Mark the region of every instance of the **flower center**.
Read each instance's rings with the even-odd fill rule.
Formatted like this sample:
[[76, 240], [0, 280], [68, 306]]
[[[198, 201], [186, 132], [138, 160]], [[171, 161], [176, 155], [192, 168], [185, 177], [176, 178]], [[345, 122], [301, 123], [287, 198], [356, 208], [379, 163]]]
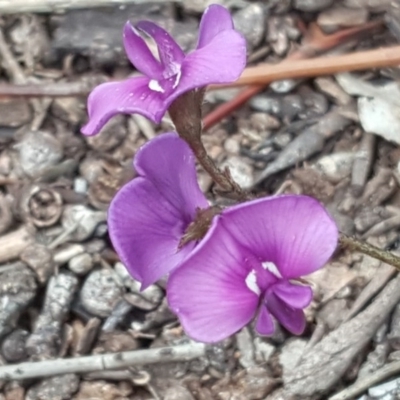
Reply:
[[198, 208], [194, 219], [188, 226], [181, 239], [177, 248], [180, 249], [189, 242], [195, 240], [197, 241], [203, 238], [207, 232], [211, 224], [213, 217], [221, 212], [221, 208], [214, 206], [206, 209], [202, 209]]
[[246, 286], [253, 292], [259, 296], [264, 293], [273, 285], [281, 279], [283, 279], [276, 265], [272, 262], [261, 262], [254, 257], [246, 257], [246, 263], [250, 265], [251, 269], [245, 279]]
[[148, 85], [149, 89], [156, 92], [161, 93], [165, 93], [170, 94], [179, 85], [180, 79], [182, 74], [180, 65], [176, 63], [172, 63], [164, 70], [162, 78], [158, 80], [154, 79], [151, 79]]

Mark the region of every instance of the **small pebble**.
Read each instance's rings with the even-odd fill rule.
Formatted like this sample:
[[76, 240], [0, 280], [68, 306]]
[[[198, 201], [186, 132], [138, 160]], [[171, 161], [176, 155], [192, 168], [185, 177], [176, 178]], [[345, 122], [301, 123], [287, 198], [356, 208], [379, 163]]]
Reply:
[[226, 159], [221, 165], [221, 169], [228, 167], [232, 177], [243, 189], [249, 188], [253, 185], [254, 179], [254, 172], [252, 166], [246, 163], [243, 159], [236, 156], [231, 156]]
[[280, 116], [286, 120], [289, 121], [293, 120], [297, 116], [302, 113], [305, 108], [304, 100], [300, 95], [296, 94], [289, 94], [284, 96], [282, 100], [281, 105]]
[[122, 293], [122, 289], [117, 283], [114, 273], [111, 269], [103, 269], [99, 270], [96, 270], [90, 273], [84, 283], [80, 293], [80, 299], [84, 308], [93, 315], [101, 317], [106, 317], [110, 315], [116, 304], [121, 299]]
[[28, 355], [26, 349], [26, 341], [29, 335], [28, 331], [21, 329], [15, 329], [12, 333], [5, 337], [2, 343], [1, 348], [1, 352], [4, 358], [9, 362], [20, 362], [26, 359]]
[[260, 96], [255, 96], [250, 100], [250, 104], [253, 109], [264, 112], [271, 113], [275, 115], [280, 113], [281, 111], [281, 103], [280, 99], [271, 97], [267, 97], [263, 95], [258, 95]]
[[165, 400], [194, 400], [194, 398], [190, 392], [184, 387], [179, 385], [175, 385], [167, 389], [163, 397], [164, 399]]
[[85, 178], [80, 177], [78, 177], [74, 179], [73, 188], [76, 193], [82, 194], [86, 194], [88, 189], [88, 183]]
[[240, 332], [236, 334], [236, 339], [238, 350], [240, 351], [239, 364], [244, 368], [248, 368], [252, 367], [256, 365], [255, 360], [253, 338], [248, 327], [244, 327]]
[[[391, 380], [382, 384], [373, 387], [368, 390], [368, 394], [374, 399], [380, 399], [384, 396], [396, 391], [400, 386], [400, 378], [396, 378], [398, 379]], [[392, 398], [395, 399], [395, 397]]]
[[314, 168], [318, 171], [332, 183], [337, 183], [350, 176], [354, 159], [355, 153], [351, 152], [340, 152], [332, 154], [321, 157], [314, 165]]
[[319, 77], [314, 80], [316, 87], [322, 92], [333, 100], [336, 104], [341, 105], [346, 105], [352, 102], [353, 98], [349, 95], [337, 84], [335, 80], [330, 77]]
[[371, 11], [376, 12], [384, 11], [390, 6], [393, 1], [394, 0], [344, 0], [344, 5], [350, 8], [367, 8]]
[[275, 81], [270, 84], [270, 88], [276, 93], [287, 93], [291, 91], [297, 86], [301, 83], [301, 80], [291, 79], [284, 79], [286, 80]]
[[283, 56], [287, 51], [289, 47], [289, 39], [285, 29], [284, 20], [282, 17], [277, 16], [275, 17], [271, 17], [268, 22], [268, 28], [267, 41], [271, 46], [275, 54], [279, 56]]
[[235, 13], [233, 17], [235, 29], [239, 31], [246, 38], [247, 42], [249, 48], [253, 48], [259, 45], [265, 34], [266, 20], [265, 9], [260, 3], [254, 3]]
[[332, 5], [333, 1], [334, 0], [295, 0], [293, 5], [295, 9], [306, 12], [312, 12], [321, 11], [327, 8]]
[[54, 136], [47, 132], [41, 131], [37, 131], [35, 132], [28, 132], [15, 147], [19, 153], [19, 158], [21, 167], [26, 174], [32, 177], [36, 177], [42, 172], [55, 165], [63, 158], [63, 150], [61, 145], [58, 140], [54, 138]]
[[68, 263], [68, 267], [70, 270], [78, 275], [84, 275], [88, 273], [93, 268], [94, 262], [93, 264], [93, 259], [91, 255], [87, 253], [83, 253], [75, 256], [70, 259]]
[[233, 138], [227, 138], [224, 143], [224, 147], [227, 152], [231, 154], [239, 154], [240, 150], [240, 145], [237, 139]]
[[318, 17], [317, 22], [318, 24], [324, 32], [329, 33], [333, 32], [341, 28], [346, 28], [361, 25], [367, 22], [369, 17], [369, 13], [366, 8], [362, 8], [356, 9], [341, 7], [335, 7], [322, 12]]
[[250, 117], [250, 121], [252, 126], [258, 131], [261, 132], [279, 129], [281, 125], [280, 121], [275, 117], [267, 113], [264, 113], [258, 112], [256, 113], [252, 113]]
[[268, 362], [273, 354], [274, 354], [276, 350], [275, 346], [265, 341], [265, 339], [257, 336], [254, 340], [255, 356], [257, 364], [262, 364]]

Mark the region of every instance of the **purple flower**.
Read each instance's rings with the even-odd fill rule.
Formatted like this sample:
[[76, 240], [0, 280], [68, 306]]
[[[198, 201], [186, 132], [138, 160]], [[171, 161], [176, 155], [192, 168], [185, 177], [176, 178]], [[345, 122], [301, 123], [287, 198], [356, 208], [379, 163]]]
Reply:
[[178, 315], [185, 330], [192, 338], [205, 342], [214, 342], [224, 339], [239, 330], [256, 317], [256, 330], [263, 335], [271, 335], [274, 330], [274, 322], [272, 316], [293, 334], [301, 334], [306, 326], [303, 308], [309, 304], [312, 298], [311, 288], [300, 284], [293, 280], [321, 268], [331, 256], [337, 245], [338, 234], [336, 226], [331, 218], [317, 201], [309, 197], [292, 195], [260, 199], [235, 206], [227, 209], [214, 219], [210, 230], [193, 252], [170, 276], [167, 289], [168, 302], [172, 310]]
[[[212, 83], [228, 83], [237, 79], [245, 67], [246, 61], [246, 47], [245, 40], [239, 33], [234, 30], [232, 18], [227, 10], [219, 5], [211, 5], [205, 10], [200, 24], [198, 41], [196, 50], [186, 55], [172, 37], [162, 28], [150, 21], [142, 21], [133, 26], [129, 22], [125, 25], [123, 37], [125, 50], [130, 61], [144, 76], [131, 78], [121, 82], [106, 83], [96, 87], [90, 95], [88, 101], [89, 122], [82, 129], [82, 133], [86, 135], [95, 135], [113, 115], [120, 113], [139, 113], [158, 124], [173, 101], [186, 92], [196, 88], [200, 88]], [[140, 33], [150, 36], [157, 43], [159, 59], [156, 59], [140, 35]]]
[[209, 207], [208, 203], [197, 183], [194, 156], [188, 145], [174, 133], [165, 133], [144, 145], [137, 153], [134, 161], [134, 165], [139, 177], [134, 179], [123, 187], [117, 194], [110, 205], [108, 217], [109, 233], [114, 246], [122, 261], [126, 266], [134, 278], [141, 282], [144, 289], [177, 267], [192, 250], [197, 245], [195, 240], [180, 246], [181, 240], [191, 222], [195, 219], [198, 209], [205, 209]]

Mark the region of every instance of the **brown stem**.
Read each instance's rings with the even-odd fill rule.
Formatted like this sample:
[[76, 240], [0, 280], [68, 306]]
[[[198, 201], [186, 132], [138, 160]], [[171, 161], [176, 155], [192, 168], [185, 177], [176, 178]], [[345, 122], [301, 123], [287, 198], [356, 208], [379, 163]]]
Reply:
[[400, 271], [400, 257], [399, 257], [388, 251], [380, 249], [379, 248], [367, 243], [359, 241], [340, 232], [339, 245], [343, 248], [360, 252], [376, 259], [391, 265]]
[[218, 168], [208, 154], [201, 140], [193, 140], [193, 138], [189, 138], [188, 142], [197, 159], [207, 173], [209, 174], [216, 184], [218, 184], [222, 191], [228, 193], [232, 195], [233, 194], [235, 198], [242, 201], [248, 199], [249, 195], [234, 181], [230, 174], [228, 170], [222, 171]]

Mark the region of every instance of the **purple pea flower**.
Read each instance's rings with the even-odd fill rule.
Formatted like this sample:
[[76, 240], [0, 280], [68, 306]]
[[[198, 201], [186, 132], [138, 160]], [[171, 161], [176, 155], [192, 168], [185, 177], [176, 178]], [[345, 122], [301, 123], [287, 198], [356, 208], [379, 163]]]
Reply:
[[337, 246], [338, 232], [335, 223], [320, 204], [314, 199], [304, 196], [289, 195], [261, 199], [234, 206], [224, 211], [213, 220], [212, 225], [206, 236], [187, 259], [170, 276], [167, 289], [168, 302], [171, 308], [178, 316], [187, 334], [197, 340], [204, 342], [217, 342], [236, 332], [256, 317], [256, 330], [263, 335], [271, 335], [275, 328], [272, 316], [282, 324], [286, 329], [295, 334], [301, 334], [306, 326], [303, 310], [312, 300], [312, 291], [310, 287], [302, 285], [293, 280], [321, 268], [331, 256]]
[[108, 214], [109, 234], [115, 249], [123, 262], [133, 277], [141, 282], [144, 289], [177, 267], [197, 244], [196, 239], [182, 245], [181, 240], [190, 224], [194, 221], [199, 209], [206, 209], [210, 206], [198, 185], [196, 174], [194, 156], [186, 142], [179, 138], [176, 133], [165, 133], [145, 144], [137, 153], [134, 162], [134, 166], [139, 176], [128, 183], [118, 192], [111, 203]]
[[[133, 27], [129, 22], [125, 25], [123, 36], [124, 45], [127, 56], [136, 69], [145, 76], [131, 78], [120, 82], [105, 83], [95, 88], [90, 95], [88, 101], [89, 122], [82, 128], [82, 133], [86, 135], [93, 135], [99, 132], [106, 122], [113, 116], [119, 113], [139, 113], [158, 124], [172, 102], [184, 93], [190, 90], [203, 87], [213, 83], [228, 83], [237, 79], [245, 67], [246, 61], [246, 46], [245, 39], [233, 28], [233, 22], [228, 10], [219, 5], [211, 5], [206, 9], [200, 22], [198, 42], [195, 50], [186, 55], [169, 33], [151, 21], [140, 21]], [[139, 33], [150, 36], [156, 43], [158, 49], [159, 61], [152, 53]]]

